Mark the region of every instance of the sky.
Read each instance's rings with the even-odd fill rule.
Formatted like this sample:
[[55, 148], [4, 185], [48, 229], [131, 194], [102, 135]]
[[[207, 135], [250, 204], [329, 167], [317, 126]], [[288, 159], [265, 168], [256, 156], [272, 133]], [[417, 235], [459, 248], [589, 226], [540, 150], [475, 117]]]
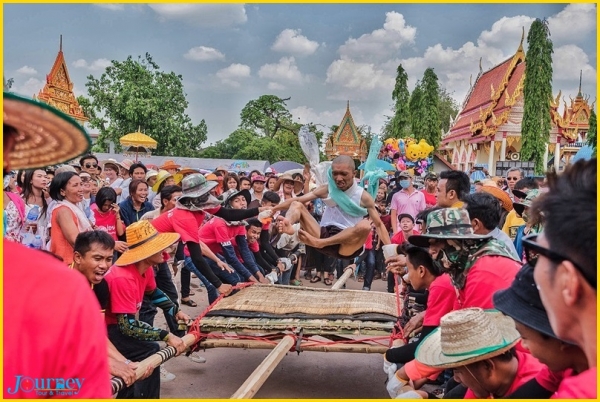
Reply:
[[534, 18], [548, 18], [553, 45], [553, 94], [576, 97], [581, 69], [583, 76], [582, 92], [596, 99], [597, 20], [595, 4], [512, 4], [4, 4], [4, 77], [14, 79], [13, 90], [28, 97], [42, 89], [59, 49], [59, 36], [63, 34], [63, 51], [76, 95], [87, 95], [87, 76], [99, 77], [112, 60], [123, 61], [130, 55], [136, 58], [148, 52], [163, 71], [181, 73], [189, 106], [187, 112], [196, 125], [204, 118], [208, 127], [208, 145], [225, 138], [239, 126], [241, 109], [250, 101], [266, 93], [289, 99], [286, 103], [296, 122], [329, 125], [340, 124], [348, 101], [356, 124], [370, 126], [373, 133], [379, 133], [386, 117], [392, 114], [392, 93], [398, 64], [402, 64], [409, 77], [408, 86], [411, 91], [427, 67], [433, 67], [441, 84], [461, 105], [469, 89], [469, 80], [479, 72], [479, 59], [484, 72], [512, 56], [517, 49], [525, 26], [525, 37]]

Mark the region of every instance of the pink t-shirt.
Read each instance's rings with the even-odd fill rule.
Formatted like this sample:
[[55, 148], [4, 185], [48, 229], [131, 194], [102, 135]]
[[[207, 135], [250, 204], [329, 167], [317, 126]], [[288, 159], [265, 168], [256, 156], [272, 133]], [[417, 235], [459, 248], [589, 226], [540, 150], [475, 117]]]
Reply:
[[536, 376], [535, 378], [538, 384], [549, 391], [553, 392], [557, 391], [562, 381], [566, 378], [573, 376], [573, 369], [568, 369], [556, 372], [550, 370], [546, 365]]
[[116, 229], [117, 217], [115, 212], [111, 208], [107, 213], [103, 213], [100, 211], [95, 203], [92, 203], [90, 208], [93, 212], [95, 219], [97, 230], [106, 231], [116, 242], [118, 239]]
[[232, 244], [232, 239], [239, 235], [245, 235], [245, 226], [231, 226], [227, 225], [226, 221], [218, 217], [214, 217], [201, 227], [198, 231], [199, 238], [216, 254], [222, 254], [223, 252], [221, 244], [228, 245]]
[[563, 379], [556, 393], [552, 397], [552, 399], [597, 399], [597, 367], [593, 367], [575, 376], [573, 376]]
[[[536, 376], [537, 373], [545, 366], [531, 355], [517, 351], [516, 356], [518, 360], [518, 366], [515, 378], [505, 396], [508, 396], [514, 392], [524, 384]], [[469, 388], [465, 395], [464, 399], [478, 399]]]
[[140, 310], [145, 292], [151, 292], [156, 289], [156, 285], [153, 267], [148, 268], [142, 276], [134, 264], [124, 266], [118, 266], [114, 265], [110, 268], [105, 277], [109, 287], [110, 297], [105, 316], [106, 325], [117, 324], [116, 314], [135, 314]]
[[396, 210], [398, 215], [405, 213], [410, 215], [414, 218], [416, 218], [417, 214], [422, 211], [426, 208], [426, 204], [425, 197], [423, 193], [419, 191], [414, 191], [409, 195], [405, 190], [401, 190], [396, 192], [392, 198], [391, 205], [391, 210]]

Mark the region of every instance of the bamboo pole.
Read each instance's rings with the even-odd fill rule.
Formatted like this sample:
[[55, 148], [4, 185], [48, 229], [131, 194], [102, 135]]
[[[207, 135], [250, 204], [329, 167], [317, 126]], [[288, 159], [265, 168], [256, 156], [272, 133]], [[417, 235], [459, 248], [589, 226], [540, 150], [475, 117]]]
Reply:
[[278, 364], [283, 358], [287, 352], [291, 349], [295, 342], [294, 336], [285, 336], [263, 361], [248, 378], [236, 392], [232, 395], [230, 399], [249, 399], [253, 397], [268, 378]]
[[[136, 381], [140, 379], [146, 372], [149, 367], [155, 368], [176, 355], [176, 348], [169, 346], [162, 349], [156, 353], [141, 361], [135, 371], [136, 375]], [[112, 394], [114, 394], [126, 387], [124, 380], [119, 377], [112, 377], [111, 380]], [[186, 346], [189, 347], [197, 342], [197, 338], [192, 334], [187, 334], [181, 338]]]
[[[385, 345], [360, 343], [348, 344], [335, 344], [331, 344], [301, 345], [301, 351], [344, 353], [385, 353], [389, 348]], [[222, 347], [252, 349], [271, 349], [275, 346], [271, 343], [255, 340], [238, 340], [216, 339], [207, 339], [202, 341], [201, 346], [205, 348], [217, 348]]]
[[337, 280], [333, 285], [330, 290], [337, 290], [341, 288], [345, 283], [348, 278], [353, 274], [353, 269], [349, 267], [346, 267], [344, 272], [342, 276], [339, 278]]

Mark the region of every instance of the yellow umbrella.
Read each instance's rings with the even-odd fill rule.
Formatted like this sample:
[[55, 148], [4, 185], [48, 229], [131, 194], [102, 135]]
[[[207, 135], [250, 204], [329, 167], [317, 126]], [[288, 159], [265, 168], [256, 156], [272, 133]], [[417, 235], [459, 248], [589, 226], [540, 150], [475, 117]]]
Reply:
[[157, 141], [146, 135], [142, 133], [138, 131], [139, 132], [130, 133], [120, 138], [120, 144], [125, 147], [129, 147], [126, 151], [127, 156], [131, 154], [132, 156], [135, 151], [135, 159], [137, 163], [137, 161], [139, 152], [147, 156], [151, 155], [149, 149], [155, 149], [157, 146]]

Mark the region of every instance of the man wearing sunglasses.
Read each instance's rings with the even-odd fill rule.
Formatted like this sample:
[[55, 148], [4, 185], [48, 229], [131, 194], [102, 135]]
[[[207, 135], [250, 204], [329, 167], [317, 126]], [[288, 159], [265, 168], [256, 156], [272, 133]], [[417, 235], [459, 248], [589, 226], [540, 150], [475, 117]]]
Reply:
[[596, 158], [589, 161], [580, 161], [570, 166], [560, 175], [553, 173], [548, 174], [548, 192], [533, 203], [531, 209], [534, 213], [544, 217], [544, 232], [524, 238], [523, 243], [526, 261], [534, 268], [534, 278], [540, 293], [541, 300], [547, 312], [552, 329], [559, 339], [576, 344], [584, 351], [590, 368], [576, 376], [563, 380], [554, 398], [584, 398], [595, 399], [597, 374], [596, 363], [597, 333], [596, 335], [597, 305], [597, 173]]
[[86, 154], [80, 159], [79, 163], [82, 171], [88, 173], [93, 179], [97, 178], [98, 174], [98, 164], [99, 166], [98, 160], [96, 156], [92, 154]]
[[514, 188], [516, 183], [520, 180], [524, 178], [523, 172], [521, 169], [517, 167], [513, 167], [508, 170], [506, 174], [506, 181], [508, 189], [508, 193], [510, 196], [512, 201], [514, 201], [514, 196], [512, 192]]

